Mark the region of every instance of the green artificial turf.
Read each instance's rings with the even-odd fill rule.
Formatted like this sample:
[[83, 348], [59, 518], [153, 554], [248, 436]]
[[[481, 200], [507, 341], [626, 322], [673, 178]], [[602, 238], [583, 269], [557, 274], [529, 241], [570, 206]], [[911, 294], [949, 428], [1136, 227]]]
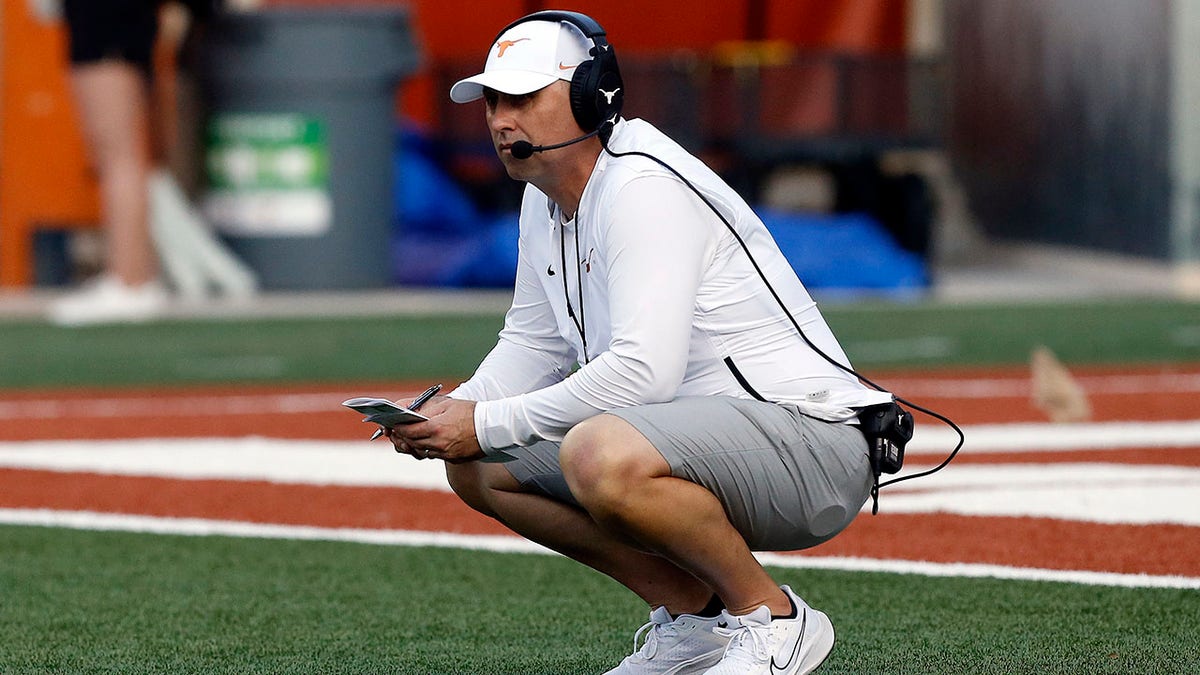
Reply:
[[[337, 543], [131, 534], [0, 526], [0, 673], [521, 673], [601, 673], [630, 650], [632, 632], [645, 620], [646, 609], [614, 582], [558, 557]], [[1200, 592], [824, 571], [775, 570], [777, 578], [829, 613], [838, 629], [838, 646], [820, 673], [1199, 673], [1200, 669]], [[494, 342], [501, 315], [472, 315], [159, 322], [146, 325], [64, 329], [30, 321], [0, 321], [0, 388], [380, 381], [467, 376]], [[997, 305], [829, 305], [823, 312], [860, 370], [1023, 364], [1034, 346], [1048, 345], [1068, 364], [1200, 362], [1200, 305], [1179, 302], [1131, 301]]]
[[356, 318], [309, 318], [299, 319], [166, 321], [141, 325], [117, 325], [67, 329], [34, 322], [0, 323], [0, 387], [110, 386], [217, 383], [252, 383], [352, 381], [468, 376], [494, 343], [504, 318], [500, 315], [463, 316]]
[[[38, 322], [14, 321], [0, 323], [0, 388], [76, 386], [186, 385], [204, 383], [259, 383], [381, 380], [468, 376], [494, 343], [502, 322], [501, 314], [471, 315], [176, 321], [136, 325], [65, 329]], [[831, 304], [822, 310], [856, 367], [865, 371], [895, 367], [931, 369], [969, 365], [1009, 365], [1026, 363], [1034, 346], [1047, 345], [1066, 363], [1200, 362], [1200, 305], [1185, 302], [1127, 300], [1102, 302], [991, 305], [899, 304]]]
[[896, 366], [931, 368], [966, 365], [1007, 365], [1028, 363], [1032, 348], [1042, 345], [1049, 347], [1067, 364], [1115, 364], [1200, 361], [1200, 304], [1161, 300], [1127, 299], [1102, 301], [953, 305], [924, 303], [911, 305], [881, 304], [835, 306], [824, 310], [830, 325], [856, 366]]
[[[561, 557], [325, 542], [173, 536], [0, 526], [0, 673], [381, 673], [540, 674], [599, 673], [614, 665], [630, 649], [633, 631], [645, 620], [646, 608], [612, 581]], [[839, 642], [821, 673], [1200, 673], [1196, 617], [1200, 614], [1198, 591], [1129, 589], [1063, 584], [826, 571], [775, 570], [776, 576], [832, 616]]]

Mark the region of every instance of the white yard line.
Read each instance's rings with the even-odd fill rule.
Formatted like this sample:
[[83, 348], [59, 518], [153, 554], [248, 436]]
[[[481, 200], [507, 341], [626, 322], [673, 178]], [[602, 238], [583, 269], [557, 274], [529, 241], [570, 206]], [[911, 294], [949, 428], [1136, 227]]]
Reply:
[[189, 479], [261, 480], [284, 483], [403, 487], [449, 491], [442, 462], [421, 461], [396, 453], [387, 441], [369, 442], [365, 439], [341, 442], [244, 437], [240, 438], [177, 439], [142, 439], [0, 442], [0, 467]]
[[[0, 524], [198, 536], [223, 536], [352, 542], [379, 545], [429, 546], [510, 553], [559, 555], [532, 542], [513, 536], [473, 535], [395, 530], [375, 530], [284, 525], [273, 525], [228, 521], [156, 517], [72, 511], [0, 509]], [[762, 553], [757, 555], [764, 564], [776, 567], [895, 573], [942, 577], [962, 577], [1041, 581], [1138, 588], [1167, 588], [1200, 589], [1200, 578], [1162, 575], [1127, 574], [1070, 570], [1058, 570], [964, 563], [936, 563], [916, 561], [837, 557], [802, 556]]]
[[[296, 440], [255, 437], [218, 438], [14, 441], [0, 443], [0, 466], [63, 471], [78, 471], [187, 478], [259, 479], [287, 482], [430, 487], [444, 484], [442, 464], [430, 461], [422, 462], [394, 453], [386, 442], [349, 439], [342, 441]], [[1200, 452], [1200, 421], [1186, 422], [1106, 423], [1071, 425], [1039, 424], [973, 425], [963, 427], [968, 440], [962, 455], [1056, 451], [1087, 453], [1079, 461], [1103, 461], [1106, 453], [1127, 448], [1188, 448]], [[926, 463], [945, 454], [958, 438], [948, 429], [938, 424], [921, 424], [908, 447], [907, 456]]]
[[[1150, 423], [1129, 426], [1115, 425], [1099, 434], [1052, 425], [1003, 425], [966, 428], [970, 443], [964, 452], [1020, 452], [1037, 447], [1080, 451], [1078, 462], [1030, 464], [954, 464], [938, 474], [884, 489], [881, 499], [882, 508], [890, 512], [1043, 517], [1106, 523], [1169, 523], [1200, 527], [1200, 467], [1103, 463], [1104, 457], [1123, 447], [1200, 447], [1200, 423]], [[388, 443], [361, 440], [338, 442], [247, 437], [243, 438], [38, 441], [0, 443], [0, 467], [186, 479], [260, 480], [282, 483], [396, 487], [449, 491], [441, 462], [417, 460], [394, 453]], [[918, 471], [917, 461], [910, 461], [907, 472]], [[930, 443], [935, 454], [946, 446]]]
[[951, 468], [930, 476], [882, 489], [880, 493], [880, 510], [889, 513], [949, 513], [972, 516], [1036, 517], [1113, 524], [1170, 524], [1200, 527], [1200, 468], [1191, 467], [1108, 464], [1051, 463], [1047, 464], [968, 464]]

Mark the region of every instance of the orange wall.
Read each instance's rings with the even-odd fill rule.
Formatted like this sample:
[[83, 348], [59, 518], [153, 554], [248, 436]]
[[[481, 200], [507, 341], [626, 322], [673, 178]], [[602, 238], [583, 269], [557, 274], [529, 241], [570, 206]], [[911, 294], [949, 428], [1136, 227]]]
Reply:
[[483, 60], [487, 46], [499, 30], [512, 20], [539, 9], [570, 9], [591, 15], [605, 27], [619, 52], [647, 53], [684, 49], [707, 52], [717, 43], [761, 38], [784, 41], [802, 49], [838, 50], [859, 53], [896, 53], [905, 50], [907, 0], [576, 0], [566, 3], [538, 0], [489, 0], [485, 2], [456, 0], [376, 0], [369, 2], [338, 0], [266, 0], [269, 6], [406, 5], [411, 8], [413, 26], [423, 51], [426, 67], [409, 79], [401, 91], [401, 109], [408, 117], [424, 123], [433, 123], [434, 101], [447, 94], [437, 90], [428, 72], [428, 63], [439, 60]]
[[906, 0], [821, 0], [787, 1], [768, 2], [765, 17], [767, 39], [781, 39], [800, 47], [859, 53], [902, 53], [905, 49], [908, 6]]
[[[705, 50], [720, 41], [762, 38], [784, 40], [800, 48], [833, 49], [860, 52], [896, 52], [904, 49], [908, 0], [663, 0], [574, 0], [569, 8], [592, 16], [606, 27], [618, 49], [648, 51], [682, 48]], [[488, 0], [484, 2], [456, 0], [265, 0], [268, 6], [408, 5], [413, 11], [415, 26], [432, 58], [469, 56], [480, 51], [503, 25], [530, 12], [549, 8], [568, 9], [562, 3], [539, 0]], [[751, 25], [758, 20], [763, 26]], [[762, 29], [763, 35], [752, 34]]]

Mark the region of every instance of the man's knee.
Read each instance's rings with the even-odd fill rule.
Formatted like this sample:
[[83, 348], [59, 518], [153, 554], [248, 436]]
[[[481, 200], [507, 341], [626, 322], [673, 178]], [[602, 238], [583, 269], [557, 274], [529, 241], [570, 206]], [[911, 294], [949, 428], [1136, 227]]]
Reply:
[[461, 500], [475, 510], [494, 518], [497, 516], [489, 496], [494, 490], [504, 490], [513, 491], [520, 488], [515, 479], [501, 466], [494, 464], [485, 464], [478, 462], [469, 462], [460, 464], [446, 464], [446, 474], [450, 487]]
[[589, 510], [618, 502], [637, 482], [670, 472], [666, 462], [645, 437], [626, 421], [613, 415], [599, 415], [583, 422], [571, 429], [563, 441], [560, 451], [560, 461], [563, 473], [574, 495]]

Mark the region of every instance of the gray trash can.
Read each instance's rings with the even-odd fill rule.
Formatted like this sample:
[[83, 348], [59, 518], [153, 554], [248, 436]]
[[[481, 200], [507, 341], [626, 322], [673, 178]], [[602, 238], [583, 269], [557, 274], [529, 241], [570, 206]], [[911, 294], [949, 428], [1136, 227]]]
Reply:
[[394, 150], [396, 86], [402, 77], [416, 69], [419, 58], [406, 7], [280, 8], [220, 16], [209, 25], [200, 48], [199, 70], [207, 108], [205, 160], [208, 183], [203, 203], [206, 215], [234, 252], [257, 272], [263, 289], [351, 289], [384, 287], [391, 283], [392, 154]]

